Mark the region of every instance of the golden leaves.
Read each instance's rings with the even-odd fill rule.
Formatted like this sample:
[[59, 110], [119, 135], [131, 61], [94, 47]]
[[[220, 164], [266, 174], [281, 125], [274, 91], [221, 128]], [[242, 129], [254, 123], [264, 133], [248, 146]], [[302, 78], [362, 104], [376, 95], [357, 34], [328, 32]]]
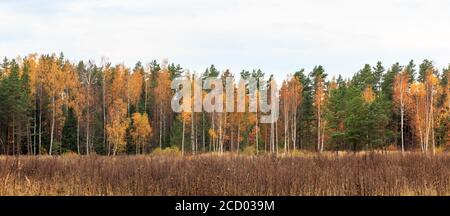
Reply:
[[362, 94], [363, 98], [366, 103], [370, 104], [374, 102], [376, 98], [376, 96], [371, 86], [369, 84], [364, 90]]
[[145, 112], [144, 114], [138, 113], [133, 113], [132, 118], [133, 126], [130, 132], [135, 144], [138, 145], [140, 144], [149, 138], [152, 134], [152, 129], [148, 119], [148, 116]]
[[137, 71], [130, 75], [128, 83], [129, 99], [131, 104], [136, 105], [138, 102], [140, 98], [142, 92], [143, 80], [143, 74]]

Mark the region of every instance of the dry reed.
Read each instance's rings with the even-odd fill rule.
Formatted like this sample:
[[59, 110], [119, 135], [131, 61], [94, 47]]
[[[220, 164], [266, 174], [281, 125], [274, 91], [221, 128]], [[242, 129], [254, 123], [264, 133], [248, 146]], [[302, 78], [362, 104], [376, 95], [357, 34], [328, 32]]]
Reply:
[[183, 157], [171, 156], [118, 156], [114, 157], [98, 156], [88, 156], [32, 157], [24, 156], [18, 157], [4, 156], [0, 157], [0, 195], [450, 195], [450, 156], [438, 155], [434, 157], [411, 153], [404, 156], [397, 154], [372, 154], [333, 156], [295, 156], [284, 157], [266, 156], [204, 155]]

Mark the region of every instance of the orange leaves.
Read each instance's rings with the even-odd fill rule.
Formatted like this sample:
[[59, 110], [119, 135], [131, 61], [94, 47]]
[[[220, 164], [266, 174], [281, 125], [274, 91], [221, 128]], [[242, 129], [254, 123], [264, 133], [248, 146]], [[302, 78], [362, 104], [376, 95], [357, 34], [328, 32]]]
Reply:
[[425, 83], [428, 85], [433, 86], [437, 86], [439, 84], [439, 80], [433, 72], [432, 69], [428, 69], [430, 70], [427, 70], [426, 74]]
[[393, 96], [394, 104], [398, 107], [403, 107], [409, 104], [410, 102], [410, 97], [408, 97], [409, 85], [408, 81], [409, 79], [409, 74], [405, 71], [403, 71], [395, 76], [393, 85]]
[[[437, 99], [442, 90], [439, 84], [439, 80], [433, 72], [433, 68], [431, 68], [426, 71], [424, 83], [418, 82], [411, 84], [406, 102], [407, 110], [411, 114], [410, 117], [413, 122], [412, 126], [416, 132], [416, 136], [418, 137], [423, 152], [427, 152], [431, 142], [433, 151], [434, 153], [435, 145], [434, 128], [436, 127], [436, 123], [442, 119], [442, 116], [437, 115], [439, 108], [440, 108], [437, 102]], [[402, 84], [397, 81], [402, 79], [396, 77], [396, 86]], [[394, 100], [398, 101], [398, 96], [394, 95]], [[396, 87], [395, 89], [401, 88], [402, 86]]]
[[[280, 104], [282, 108], [281, 110], [283, 114], [283, 118], [282, 119], [284, 127], [284, 147], [286, 152], [289, 148], [289, 143], [291, 139], [295, 150], [296, 146], [296, 133], [297, 129], [296, 128], [297, 110], [301, 103], [303, 87], [298, 77], [294, 76], [295, 77], [289, 76], [287, 80], [283, 81], [280, 91]], [[274, 137], [273, 130], [272, 132], [271, 132]]]
[[336, 90], [338, 88], [336, 80], [334, 76], [333, 76], [331, 81], [329, 85], [329, 91], [331, 92], [332, 90]]
[[300, 81], [297, 77], [292, 77], [288, 80], [283, 82], [283, 83], [280, 90], [280, 97], [283, 105], [283, 109], [285, 112], [289, 112], [293, 111], [300, 105], [302, 98], [302, 93], [303, 87]]
[[106, 127], [108, 142], [113, 145], [113, 153], [114, 155], [118, 152], [124, 149], [126, 142], [125, 138], [126, 134], [126, 130], [129, 124], [129, 120], [130, 119], [126, 118], [127, 113], [126, 94], [125, 69], [122, 65], [118, 65], [115, 70], [112, 76], [111, 85], [108, 85], [109, 94], [107, 95], [108, 113], [108, 121]]
[[425, 89], [425, 85], [424, 84], [419, 82], [414, 82], [416, 83], [411, 84], [410, 89], [410, 95], [414, 97], [420, 98], [424, 97], [426, 93]]
[[163, 118], [162, 114], [163, 115], [164, 115], [169, 112], [170, 106], [170, 102], [172, 95], [171, 85], [170, 74], [167, 70], [164, 69], [159, 72], [157, 76], [157, 80], [156, 82], [157, 84], [154, 90], [155, 102], [156, 107], [158, 111], [158, 114], [162, 116], [159, 118], [162, 122]]
[[126, 128], [127, 130], [129, 124], [129, 120], [121, 118], [122, 119], [115, 119], [110, 122], [106, 127], [106, 129], [108, 136], [108, 141], [113, 144], [113, 155], [115, 155], [119, 152], [125, 150], [126, 140], [125, 141], [126, 132]]
[[38, 73], [38, 62], [37, 55], [35, 54], [31, 54], [26, 58], [24, 63], [28, 65], [29, 69], [29, 77], [30, 93], [32, 96], [36, 95], [37, 91], [38, 84], [43, 81], [39, 80]]
[[218, 138], [217, 132], [213, 129], [211, 127], [209, 130], [208, 128], [208, 133], [211, 138], [216, 139]]
[[109, 87], [109, 93], [107, 103], [109, 108], [108, 111], [109, 117], [110, 119], [121, 118], [125, 117], [127, 112], [127, 107], [125, 102], [126, 100], [126, 95], [125, 72], [122, 65], [117, 66], [117, 67], [113, 77], [111, 85], [107, 87]]
[[125, 95], [126, 90], [125, 75], [125, 70], [123, 66], [124, 65], [119, 65], [116, 67], [115, 74], [114, 72], [112, 83], [109, 90], [110, 94], [110, 103], [112, 102], [113, 98], [119, 97], [125, 100], [126, 96]]
[[132, 127], [130, 132], [134, 143], [136, 146], [137, 152], [142, 146], [143, 152], [145, 143], [149, 138], [152, 134], [152, 129], [148, 119], [148, 117], [146, 113], [142, 114], [138, 113], [134, 113], [132, 116], [133, 127]]
[[132, 116], [133, 126], [133, 130], [132, 128], [131, 133], [141, 137], [147, 138], [151, 135], [152, 131], [148, 118], [148, 116], [146, 113], [142, 114], [138, 113], [134, 113]]
[[292, 102], [293, 107], [292, 108], [293, 110], [300, 105], [302, 98], [302, 93], [303, 87], [300, 81], [297, 77], [292, 77], [288, 84], [289, 85], [290, 93], [291, 97], [292, 95], [293, 103]]
[[285, 111], [287, 111], [287, 107], [290, 107], [288, 106], [287, 105], [289, 101], [289, 96], [290, 98], [287, 82], [285, 81], [284, 80], [280, 90], [280, 97], [283, 104], [283, 107]]
[[139, 71], [135, 71], [129, 78], [128, 89], [129, 93], [130, 101], [131, 104], [136, 105], [138, 102], [142, 92], [143, 80], [143, 75]]
[[171, 98], [171, 93], [172, 91], [170, 85], [171, 85], [170, 74], [167, 70], [163, 70], [158, 73], [157, 81], [157, 85], [155, 89], [155, 95], [157, 103], [168, 104]]
[[49, 95], [57, 97], [59, 96], [63, 89], [63, 85], [65, 84], [65, 75], [62, 71], [59, 65], [55, 56], [42, 56], [39, 61], [39, 73], [41, 74], [42, 78], [42, 82], [44, 86], [44, 88], [48, 93]]
[[373, 103], [373, 102], [376, 98], [376, 96], [371, 86], [369, 84], [364, 90], [362, 95], [365, 102], [369, 104]]
[[447, 116], [450, 115], [450, 69], [448, 69], [448, 71], [446, 73], [447, 85], [445, 86], [444, 84], [443, 89], [443, 93], [445, 97], [444, 100], [443, 108], [447, 110]]
[[314, 106], [318, 109], [320, 109], [324, 103], [325, 99], [325, 96], [324, 81], [321, 76], [317, 76], [316, 79], [315, 93], [314, 102]]
[[182, 120], [186, 122], [187, 123], [191, 121], [191, 112], [182, 112], [181, 115]]

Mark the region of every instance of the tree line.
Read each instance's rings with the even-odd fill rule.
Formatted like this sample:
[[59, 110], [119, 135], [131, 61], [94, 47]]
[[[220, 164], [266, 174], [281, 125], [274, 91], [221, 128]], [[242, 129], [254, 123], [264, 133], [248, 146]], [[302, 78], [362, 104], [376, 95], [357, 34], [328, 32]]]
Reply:
[[[213, 64], [201, 73], [192, 73], [175, 63], [152, 61], [144, 65], [140, 61], [131, 68], [122, 64], [112, 65], [106, 58], [99, 64], [89, 61], [71, 62], [61, 55], [30, 55], [13, 59], [5, 58], [0, 66], [0, 153], [12, 155], [51, 155], [68, 153], [113, 155], [122, 154], [146, 154], [156, 149], [177, 148], [183, 153], [219, 152], [284, 153], [305, 150], [321, 152], [346, 150], [350, 151], [398, 149], [403, 152], [409, 150], [434, 153], [450, 144], [450, 97], [449, 90], [450, 67], [438, 70], [430, 60], [425, 60], [417, 66], [412, 60], [406, 65], [394, 64], [386, 69], [380, 61], [373, 66], [367, 64], [350, 78], [329, 77], [322, 66], [316, 66], [310, 73], [302, 69], [288, 75], [279, 88], [280, 110], [279, 118], [275, 123], [261, 124], [258, 120], [262, 112], [190, 112], [174, 113], [171, 108], [171, 101], [174, 91], [171, 87], [171, 81], [177, 77], [198, 78], [216, 77], [224, 80], [228, 77], [252, 77], [267, 84], [257, 88], [269, 88], [274, 75], [268, 76], [259, 69], [241, 71], [236, 75], [227, 70], [220, 71]], [[203, 97], [209, 92], [203, 89]]]

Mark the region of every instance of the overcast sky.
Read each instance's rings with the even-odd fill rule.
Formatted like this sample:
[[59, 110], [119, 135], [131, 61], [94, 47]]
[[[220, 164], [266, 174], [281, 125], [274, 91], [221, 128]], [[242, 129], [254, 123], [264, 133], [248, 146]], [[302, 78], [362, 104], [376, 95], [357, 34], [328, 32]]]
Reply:
[[432, 59], [440, 69], [450, 63], [450, 2], [446, 0], [373, 0], [369, 1], [357, 0], [291, 0], [163, 0], [147, 1], [129, 0], [72, 0], [62, 1], [50, 0], [28, 1], [0, 1], [0, 56], [14, 57], [34, 52], [40, 53], [64, 52], [66, 57], [72, 60], [87, 60], [92, 59], [99, 63], [102, 56], [108, 56], [112, 63], [123, 63], [132, 66], [139, 60], [146, 62], [155, 59], [159, 60], [166, 58], [191, 70], [202, 71], [209, 65], [213, 63], [221, 70], [228, 68], [235, 72], [245, 69], [260, 68], [267, 74], [276, 74], [278, 79], [303, 67], [309, 72], [315, 65], [322, 64], [328, 73], [334, 75], [341, 74], [348, 78], [366, 63], [374, 64], [380, 60], [387, 66], [397, 62], [405, 65], [411, 58], [421, 62], [424, 58]]

